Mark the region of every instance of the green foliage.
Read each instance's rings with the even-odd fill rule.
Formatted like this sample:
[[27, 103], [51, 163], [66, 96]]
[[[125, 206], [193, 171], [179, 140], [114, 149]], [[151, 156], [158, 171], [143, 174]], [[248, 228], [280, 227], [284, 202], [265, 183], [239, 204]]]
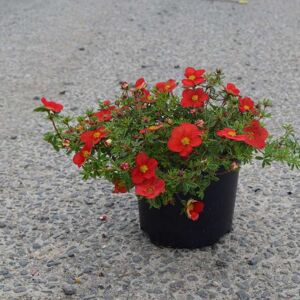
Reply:
[[[255, 107], [256, 113], [248, 112], [241, 113], [239, 109], [239, 97], [228, 94], [224, 89], [222, 72], [218, 71], [206, 75], [206, 82], [200, 86], [210, 95], [204, 106], [194, 110], [180, 106], [181, 98], [171, 93], [160, 93], [155, 88], [151, 91], [152, 101], [146, 102], [141, 101], [141, 91], [129, 88], [123, 89], [122, 94], [115, 102], [113, 107], [100, 101], [98, 112], [111, 108], [111, 119], [101, 123], [90, 108], [85, 114], [73, 118], [52, 112], [42, 107], [35, 108], [37, 112], [47, 112], [48, 116], [54, 127], [54, 132], [49, 132], [44, 135], [44, 139], [51, 144], [55, 150], [65, 149], [67, 154], [73, 154], [83, 148], [83, 144], [80, 139], [81, 134], [89, 130], [94, 130], [104, 125], [108, 135], [93, 147], [91, 155], [85, 162], [81, 172], [84, 179], [101, 177], [113, 182], [122, 182], [128, 190], [134, 187], [131, 178], [131, 171], [135, 164], [135, 158], [139, 152], [144, 152], [158, 161], [157, 176], [165, 181], [165, 192], [154, 199], [147, 199], [151, 207], [158, 208], [162, 205], [172, 203], [175, 192], [193, 195], [202, 200], [206, 189], [212, 181], [218, 180], [218, 172], [231, 172], [241, 165], [251, 162], [253, 158], [261, 160], [263, 168], [275, 161], [286, 163], [291, 169], [300, 167], [300, 147], [291, 125], [284, 125], [284, 135], [276, 138], [269, 136], [265, 148], [258, 150], [250, 145], [243, 142], [219, 137], [216, 132], [227, 127], [232, 128], [239, 134], [243, 134], [243, 129], [250, 124], [253, 119], [261, 121], [272, 116], [266, 111], [271, 105], [271, 100], [263, 99], [257, 103]], [[183, 123], [197, 124], [199, 120], [204, 122], [199, 128], [204, 131], [202, 138], [203, 142], [199, 147], [195, 147], [187, 159], [183, 159], [178, 153], [171, 152], [168, 148], [167, 143], [174, 128]], [[130, 168], [126, 169], [121, 168], [122, 163], [127, 163]]]
[[48, 109], [43, 106], [41, 106], [36, 108], [35, 107], [34, 112], [48, 112]]
[[255, 159], [262, 160], [262, 167], [269, 165], [275, 161], [286, 163], [291, 169], [297, 168], [295, 169], [300, 169], [300, 146], [295, 136], [293, 127], [290, 125], [283, 125], [284, 134], [278, 138], [270, 137], [269, 141], [265, 148], [261, 153], [261, 156], [257, 156]]
[[50, 132], [49, 132], [44, 135], [44, 140], [51, 144], [56, 151], [58, 151], [62, 148], [61, 143], [61, 141], [59, 137], [56, 133]]

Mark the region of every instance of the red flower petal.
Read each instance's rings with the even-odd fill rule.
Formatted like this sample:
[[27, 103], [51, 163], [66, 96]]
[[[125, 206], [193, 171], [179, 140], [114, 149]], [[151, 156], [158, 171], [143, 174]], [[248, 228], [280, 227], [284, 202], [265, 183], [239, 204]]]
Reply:
[[170, 79], [166, 82], [158, 82], [156, 85], [157, 90], [162, 93], [169, 93], [173, 91], [176, 88], [177, 84], [176, 86], [176, 81], [172, 79]]
[[136, 194], [147, 198], [149, 199], [153, 199], [157, 197], [157, 196], [165, 191], [165, 183], [162, 179], [158, 178], [153, 178], [146, 181], [145, 181], [141, 184], [136, 186], [135, 190]]
[[195, 108], [199, 107], [203, 107], [206, 100], [207, 101], [209, 99], [209, 95], [207, 93], [206, 94], [202, 88], [197, 88], [199, 89], [189, 90], [184, 90], [182, 94], [183, 97], [181, 101], [181, 105], [184, 107], [191, 107]]
[[146, 153], [142, 152], [138, 154], [135, 159], [136, 160], [136, 164], [139, 165], [141, 165], [147, 162], [148, 158], [148, 155]]
[[197, 85], [202, 84], [205, 80], [205, 78], [203, 76], [205, 72], [205, 70], [204, 69], [196, 70], [195, 69], [191, 67], [187, 67], [185, 70], [185, 77], [187, 78], [182, 80], [182, 84], [186, 87], [193, 87]]
[[47, 99], [43, 97], [41, 100], [42, 103], [45, 107], [46, 108], [54, 112], [58, 113], [63, 109], [63, 105], [53, 101], [47, 101]]
[[105, 131], [105, 127], [100, 127], [99, 129], [87, 131], [81, 134], [80, 139], [81, 141], [91, 148], [92, 147], [100, 142], [102, 138], [107, 136], [107, 132]]
[[204, 75], [205, 71], [204, 69], [200, 69], [195, 71], [195, 75], [198, 79]]
[[196, 201], [198, 202], [193, 203], [194, 207], [193, 210], [198, 213], [198, 214], [202, 212], [204, 208], [204, 202]]
[[136, 81], [135, 86], [136, 90], [138, 90], [146, 88], [146, 83], [143, 77], [141, 78], [140, 78]]
[[188, 77], [195, 74], [196, 70], [195, 69], [191, 67], [187, 67], [185, 70], [185, 74], [183, 74], [187, 77]]
[[252, 146], [257, 149], [262, 149], [265, 147], [266, 143], [267, 142], [265, 142], [269, 135], [267, 130], [260, 125], [259, 121], [255, 120], [253, 120], [250, 125], [250, 126], [244, 128], [245, 136], [245, 140], [244, 142]]
[[184, 86], [185, 87], [193, 87], [194, 86], [194, 82], [190, 80], [186, 79], [184, 79], [183, 78], [182, 83]]
[[225, 89], [227, 93], [232, 95], [237, 96], [240, 94], [240, 90], [232, 83], [228, 83]]
[[91, 150], [88, 146], [84, 146], [80, 151], [75, 154], [73, 158], [73, 162], [80, 168], [84, 163], [90, 156], [91, 154]]
[[231, 128], [223, 128], [222, 130], [218, 130], [217, 133], [218, 136], [226, 138], [233, 140], [240, 141], [244, 141], [245, 139], [245, 135], [238, 135], [236, 131], [237, 130], [235, 130]]
[[139, 153], [136, 157], [136, 166], [132, 169], [131, 173], [131, 177], [134, 184], [140, 184], [144, 182], [144, 181], [155, 177], [156, 176], [155, 174], [156, 168], [158, 164], [157, 160], [153, 159], [154, 158], [149, 158], [147, 154], [142, 152], [143, 153]]
[[204, 204], [203, 202], [192, 199], [189, 199], [186, 205], [186, 209], [187, 217], [192, 220], [194, 221], [198, 220], [199, 216], [202, 212], [204, 208]]
[[246, 111], [253, 112], [254, 110], [254, 103], [252, 99], [248, 97], [243, 97], [245, 98], [240, 98], [239, 101], [239, 111], [242, 112], [248, 112]]
[[192, 152], [193, 148], [199, 146], [202, 142], [201, 136], [203, 133], [203, 131], [200, 131], [196, 125], [189, 123], [182, 123], [181, 125], [173, 129], [170, 137], [167, 144], [168, 147], [171, 151], [179, 153], [182, 157], [186, 157], [187, 156]]
[[196, 211], [192, 211], [191, 210], [190, 215], [191, 220], [195, 221], [199, 219], [199, 213], [195, 212]]

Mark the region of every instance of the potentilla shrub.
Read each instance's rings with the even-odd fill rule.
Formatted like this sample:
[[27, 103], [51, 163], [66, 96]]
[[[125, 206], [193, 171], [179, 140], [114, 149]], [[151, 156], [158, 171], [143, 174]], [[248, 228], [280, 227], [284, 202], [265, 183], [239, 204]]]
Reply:
[[[144, 78], [139, 78], [133, 86], [125, 82], [121, 82], [121, 95], [113, 102], [106, 100], [99, 102], [99, 107], [94, 111], [87, 111], [81, 115], [73, 117], [62, 114], [63, 105], [41, 98], [43, 106], [37, 107], [35, 111], [46, 112], [54, 130], [44, 135], [45, 140], [53, 145], [55, 150], [65, 150], [68, 155], [72, 155], [73, 161], [81, 170], [84, 179], [100, 177], [105, 178], [114, 184], [113, 193], [124, 193], [133, 189], [140, 200], [148, 202], [152, 207], [159, 208], [163, 205], [174, 203], [174, 194], [179, 193], [194, 195], [194, 199], [183, 201], [183, 210], [190, 219], [197, 220], [204, 207], [202, 200], [206, 189], [213, 181], [217, 181], [220, 174], [237, 170], [242, 165], [258, 158], [264, 167], [274, 161], [286, 162], [291, 168], [300, 168], [300, 148], [291, 125], [283, 125], [284, 133], [279, 137], [272, 137], [264, 126], [264, 120], [272, 116], [266, 111], [271, 105], [271, 101], [267, 99], [256, 101], [247, 96], [243, 96], [238, 88], [232, 83], [223, 84], [223, 73], [219, 69], [212, 73], [206, 73], [204, 69], [197, 70], [188, 66], [180, 85], [173, 79], [157, 83], [153, 88], [149, 88]], [[173, 91], [182, 89], [181, 96], [177, 96]]]

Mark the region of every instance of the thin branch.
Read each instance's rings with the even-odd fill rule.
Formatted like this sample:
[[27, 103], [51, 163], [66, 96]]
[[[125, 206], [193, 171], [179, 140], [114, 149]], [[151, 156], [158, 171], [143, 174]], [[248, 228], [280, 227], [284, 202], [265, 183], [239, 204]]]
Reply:
[[55, 130], [57, 134], [60, 138], [62, 141], [63, 139], [60, 133], [57, 128], [55, 123], [53, 119], [53, 116], [49, 111], [48, 115], [49, 113], [49, 119], [50, 119]]

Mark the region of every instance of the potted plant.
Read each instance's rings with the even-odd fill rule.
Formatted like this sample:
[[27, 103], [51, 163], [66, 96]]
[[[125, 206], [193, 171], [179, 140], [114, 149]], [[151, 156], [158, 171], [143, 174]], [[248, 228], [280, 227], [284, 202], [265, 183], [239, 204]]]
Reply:
[[222, 236], [231, 230], [239, 167], [256, 159], [260, 160], [263, 167], [275, 161], [286, 163], [292, 168], [300, 168], [300, 146], [290, 125], [283, 125], [284, 133], [279, 137], [272, 137], [264, 127], [264, 120], [271, 117], [267, 109], [272, 105], [269, 99], [263, 99], [255, 103], [250, 97], [242, 96], [238, 88], [232, 83], [224, 84], [222, 71], [218, 70], [211, 73], [189, 67], [185, 71], [180, 93], [177, 81], [171, 79], [165, 82], [158, 82], [152, 89], [148, 88], [144, 78], [139, 78], [133, 86], [125, 82], [121, 83], [121, 95], [113, 103], [108, 100], [100, 101], [97, 110], [89, 110], [80, 116], [70, 117], [61, 113], [63, 106], [58, 103], [42, 98], [42, 105], [34, 110], [46, 113], [55, 130], [45, 134], [43, 138], [57, 150], [64, 149], [67, 154], [72, 154], [74, 164], [81, 168], [83, 179], [101, 177], [105, 178], [114, 184], [113, 193], [125, 193], [134, 188], [139, 201], [140, 225], [154, 243], [175, 247], [195, 248], [213, 244]]

